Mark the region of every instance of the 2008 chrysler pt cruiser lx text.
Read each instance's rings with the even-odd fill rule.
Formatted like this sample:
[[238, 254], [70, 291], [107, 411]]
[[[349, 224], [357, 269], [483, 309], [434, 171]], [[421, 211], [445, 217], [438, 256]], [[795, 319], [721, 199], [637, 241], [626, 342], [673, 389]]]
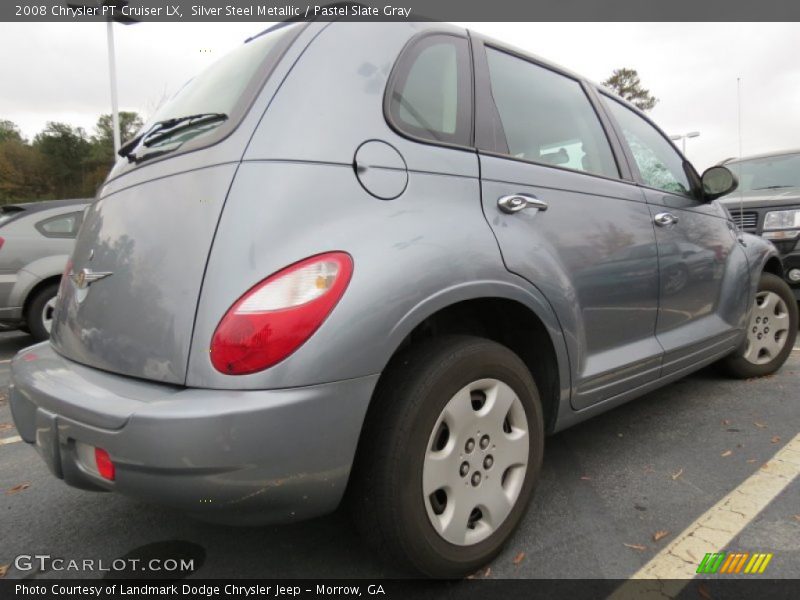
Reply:
[[725, 167], [713, 167], [700, 176], [644, 114], [584, 79], [495, 41], [441, 23], [311, 23], [282, 24], [256, 36], [183, 87], [130, 142], [88, 211], [59, 291], [50, 341], [24, 350], [13, 359], [12, 410], [21, 437], [36, 447], [54, 474], [78, 488], [113, 491], [191, 512], [204, 520], [238, 523], [291, 521], [331, 512], [346, 498], [364, 535], [383, 555], [414, 571], [433, 576], [463, 576], [494, 556], [520, 522], [539, 474], [545, 433], [560, 430], [720, 359], [735, 377], [763, 376], [780, 368], [790, 351], [797, 331], [797, 307], [772, 244], [738, 230], [716, 198], [734, 189], [737, 180]]

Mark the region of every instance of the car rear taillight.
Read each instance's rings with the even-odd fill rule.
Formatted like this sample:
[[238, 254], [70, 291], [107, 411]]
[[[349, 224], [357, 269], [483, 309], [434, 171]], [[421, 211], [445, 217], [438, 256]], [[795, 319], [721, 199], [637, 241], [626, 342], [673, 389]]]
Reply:
[[227, 312], [220, 322], [212, 338], [210, 353], [212, 363], [219, 372], [232, 375], [241, 375], [260, 371], [276, 364], [297, 350], [321, 325], [341, 298], [351, 278], [353, 267], [351, 256], [342, 252], [330, 252], [305, 259], [274, 274], [247, 291]]
[[4, 241], [5, 241], [3, 237], [0, 237], [0, 248], [1, 250], [4, 243]]
[[96, 447], [94, 451], [97, 470], [101, 477], [110, 481], [115, 480], [115, 467], [107, 451], [103, 449]]

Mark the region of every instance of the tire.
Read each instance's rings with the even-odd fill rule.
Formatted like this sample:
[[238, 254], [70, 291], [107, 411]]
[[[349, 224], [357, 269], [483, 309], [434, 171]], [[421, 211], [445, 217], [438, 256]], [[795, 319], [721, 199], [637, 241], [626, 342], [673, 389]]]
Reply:
[[[476, 570], [497, 555], [524, 515], [540, 471], [543, 453], [544, 425], [538, 389], [525, 364], [505, 346], [480, 338], [461, 336], [443, 336], [413, 346], [392, 361], [380, 381], [366, 419], [348, 491], [348, 502], [361, 535], [382, 557], [405, 570], [436, 578], [462, 577]], [[486, 506], [479, 514], [469, 507], [477, 502]], [[440, 482], [445, 486], [426, 496]], [[503, 488], [507, 502], [502, 502], [499, 489]], [[527, 449], [527, 462], [520, 459]], [[438, 456], [450, 456], [440, 462]]]
[[57, 283], [53, 283], [44, 287], [35, 294], [31, 301], [27, 311], [26, 323], [31, 335], [37, 342], [46, 340], [50, 338], [49, 323], [44, 312], [48, 312], [52, 320], [52, 306], [51, 301], [54, 301], [57, 295], [59, 287]]
[[783, 279], [771, 273], [762, 273], [756, 297], [747, 325], [747, 338], [738, 350], [722, 361], [723, 366], [731, 376], [739, 378], [761, 377], [775, 372], [784, 364], [792, 350], [796, 339], [798, 324], [798, 306], [791, 289]]

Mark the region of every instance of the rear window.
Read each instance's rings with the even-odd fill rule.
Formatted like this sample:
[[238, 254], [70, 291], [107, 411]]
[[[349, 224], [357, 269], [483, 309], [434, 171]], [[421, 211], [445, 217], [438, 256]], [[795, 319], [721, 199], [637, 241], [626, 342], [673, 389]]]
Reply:
[[151, 122], [189, 115], [205, 113], [222, 113], [231, 116], [248, 87], [252, 83], [264, 62], [281, 44], [288, 37], [294, 34], [301, 25], [296, 23], [271, 30], [253, 39], [226, 55], [188, 82], [171, 98], [164, 103], [152, 117]]
[[[139, 132], [146, 132], [159, 122], [195, 115], [222, 114], [228, 118], [199, 122], [196, 127], [176, 128], [176, 134], [136, 150], [136, 158], [141, 160], [162, 155], [173, 156], [183, 151], [195, 150], [216, 143], [232, 132], [246, 113], [283, 54], [308, 23], [292, 23], [274, 27], [251, 39], [216, 62], [185, 84], [170, 98], [159, 107]], [[118, 161], [110, 176], [112, 178], [130, 167], [126, 161]]]
[[469, 59], [469, 47], [466, 39], [452, 35], [436, 34], [417, 39], [401, 54], [388, 88], [387, 105], [390, 120], [399, 130], [414, 137], [432, 141], [463, 145], [471, 144], [471, 71]]

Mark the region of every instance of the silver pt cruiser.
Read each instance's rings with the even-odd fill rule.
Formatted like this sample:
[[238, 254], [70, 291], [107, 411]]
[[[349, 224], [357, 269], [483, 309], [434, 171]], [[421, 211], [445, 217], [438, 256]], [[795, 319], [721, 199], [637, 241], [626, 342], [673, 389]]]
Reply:
[[739, 231], [716, 198], [734, 189], [737, 180], [722, 166], [699, 175], [656, 126], [629, 104], [575, 74], [472, 32], [436, 23], [312, 23], [281, 24], [256, 36], [183, 87], [130, 142], [87, 213], [59, 291], [50, 341], [21, 351], [13, 361], [12, 410], [20, 435], [39, 451], [54, 475], [79, 488], [111, 491], [181, 509], [210, 521], [248, 524], [299, 520], [331, 512], [346, 498], [364, 535], [387, 558], [417, 573], [447, 577], [467, 574], [495, 555], [519, 522], [531, 498], [542, 461], [545, 434], [560, 430], [720, 360], [737, 377], [765, 376], [782, 366], [796, 338], [797, 308], [773, 244]]

